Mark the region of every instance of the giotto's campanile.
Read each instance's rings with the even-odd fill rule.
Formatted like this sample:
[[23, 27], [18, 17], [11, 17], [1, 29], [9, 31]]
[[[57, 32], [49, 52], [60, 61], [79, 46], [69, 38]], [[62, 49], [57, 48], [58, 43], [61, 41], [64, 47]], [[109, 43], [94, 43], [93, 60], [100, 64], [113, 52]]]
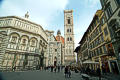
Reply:
[[64, 30], [65, 44], [65, 57], [64, 55], [65, 59], [65, 65], [68, 65], [75, 61], [74, 48], [74, 31], [73, 18], [73, 10], [64, 10]]

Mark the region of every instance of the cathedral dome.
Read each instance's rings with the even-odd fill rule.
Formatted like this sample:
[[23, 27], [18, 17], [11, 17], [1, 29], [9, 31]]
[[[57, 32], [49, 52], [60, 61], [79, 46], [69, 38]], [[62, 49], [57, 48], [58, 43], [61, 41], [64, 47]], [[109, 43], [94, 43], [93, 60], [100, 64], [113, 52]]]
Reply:
[[59, 29], [57, 32], [57, 35], [61, 35], [61, 33]]

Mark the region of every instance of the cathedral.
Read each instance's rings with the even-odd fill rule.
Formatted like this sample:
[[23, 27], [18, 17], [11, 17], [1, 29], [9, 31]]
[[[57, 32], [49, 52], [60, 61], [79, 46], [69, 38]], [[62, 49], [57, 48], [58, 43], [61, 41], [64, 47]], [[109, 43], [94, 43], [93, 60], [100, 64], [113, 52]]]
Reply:
[[48, 64], [45, 66], [50, 66], [65, 65], [70, 65], [75, 62], [74, 46], [74, 32], [73, 28], [74, 30], [73, 25], [73, 10], [64, 10], [64, 38], [61, 34], [61, 31], [59, 30], [58, 29], [57, 34], [58, 35], [54, 36], [54, 31], [52, 31], [46, 30], [46, 32], [48, 35], [48, 49], [47, 47], [48, 51], [47, 49], [48, 54], [48, 58], [47, 61], [48, 59]]

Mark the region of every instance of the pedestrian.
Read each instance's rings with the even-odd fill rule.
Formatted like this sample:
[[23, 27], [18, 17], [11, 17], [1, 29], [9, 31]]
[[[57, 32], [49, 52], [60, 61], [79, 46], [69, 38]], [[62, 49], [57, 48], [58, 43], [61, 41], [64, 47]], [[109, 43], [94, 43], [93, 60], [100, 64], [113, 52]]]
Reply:
[[51, 66], [51, 72], [53, 72], [53, 66]]
[[71, 78], [71, 74], [70, 65], [68, 68], [68, 77]]
[[89, 76], [91, 69], [90, 71], [89, 65], [86, 69], [86, 72]]
[[60, 72], [60, 66], [58, 66], [58, 72]]
[[104, 65], [103, 64], [102, 69], [103, 75], [107, 74], [106, 73], [106, 70]]
[[97, 74], [99, 78], [99, 80], [101, 80], [101, 72], [100, 67], [98, 67], [96, 73], [97, 71]]
[[15, 71], [16, 67], [17, 66], [13, 66], [13, 71]]
[[66, 66], [65, 69], [64, 75], [65, 73], [65, 78], [69, 77], [68, 76], [68, 66]]
[[54, 68], [54, 72], [56, 73], [56, 65]]

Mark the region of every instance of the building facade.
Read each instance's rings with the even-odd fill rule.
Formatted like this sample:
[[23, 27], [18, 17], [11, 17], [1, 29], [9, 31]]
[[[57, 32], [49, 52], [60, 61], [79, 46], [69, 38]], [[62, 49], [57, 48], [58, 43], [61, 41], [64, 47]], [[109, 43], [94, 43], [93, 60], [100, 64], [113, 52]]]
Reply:
[[82, 56], [79, 57], [78, 55], [79, 60], [80, 58], [82, 62], [82, 67], [87, 68], [89, 65], [90, 69], [95, 70], [96, 70], [99, 66], [102, 72], [103, 68], [106, 72], [118, 73], [119, 68], [116, 61], [116, 63], [114, 63], [115, 66], [114, 67], [112, 62], [114, 62], [116, 59], [116, 55], [115, 57], [114, 49], [110, 42], [111, 40], [110, 32], [107, 25], [107, 20], [105, 14], [102, 10], [98, 10], [95, 14], [95, 17], [94, 15], [93, 19], [88, 28], [84, 34], [79, 44], [80, 44], [80, 47], [78, 51], [77, 49], [77, 53]]
[[65, 60], [65, 64], [67, 65], [70, 64], [75, 61], [74, 47], [74, 33], [73, 20], [73, 10], [64, 10], [64, 30], [65, 44], [65, 56], [64, 54], [65, 59], [63, 60]]
[[65, 50], [65, 49], [64, 45], [65, 47], [64, 40], [64, 39], [61, 35], [61, 33], [59, 29], [57, 33], [56, 39], [59, 44], [61, 44], [61, 48], [60, 46], [61, 50], [61, 65], [64, 66], [64, 60], [65, 52], [64, 54]]
[[0, 17], [0, 33], [3, 33], [1, 34], [0, 35], [0, 47], [1, 45], [0, 52], [0, 68], [4, 70], [12, 70], [15, 66], [16, 68], [16, 70], [31, 69], [39, 69], [40, 67], [45, 65], [45, 59], [44, 59], [46, 54], [47, 44], [47, 35], [44, 30], [41, 26], [27, 19], [29, 15], [25, 15], [27, 16], [27, 18], [23, 18], [15, 16], [12, 16]]
[[[54, 35], [54, 31], [50, 31], [46, 30], [46, 32], [48, 36], [48, 46], [47, 50], [48, 58], [48, 66], [58, 66], [63, 65], [64, 62], [62, 61], [64, 61], [63, 54], [64, 56], [63, 49], [64, 51], [63, 46], [64, 39], [65, 38], [61, 37], [61, 34], [59, 30], [56, 37]], [[62, 38], [62, 42], [61, 40]]]
[[[119, 67], [118, 66], [119, 70], [119, 74], [120, 72], [120, 0], [100, 0], [102, 6], [102, 10], [104, 11], [106, 17], [107, 23], [106, 21], [108, 28], [108, 30], [110, 33], [111, 40], [107, 43], [109, 43], [107, 46], [107, 50], [108, 48], [109, 53], [111, 53], [111, 47], [113, 47], [113, 52], [116, 58], [117, 59], [113, 59], [115, 60], [110, 62], [114, 65], [110, 65], [112, 66], [113, 66], [113, 67], [118, 65]], [[111, 70], [112, 72], [112, 69]]]

